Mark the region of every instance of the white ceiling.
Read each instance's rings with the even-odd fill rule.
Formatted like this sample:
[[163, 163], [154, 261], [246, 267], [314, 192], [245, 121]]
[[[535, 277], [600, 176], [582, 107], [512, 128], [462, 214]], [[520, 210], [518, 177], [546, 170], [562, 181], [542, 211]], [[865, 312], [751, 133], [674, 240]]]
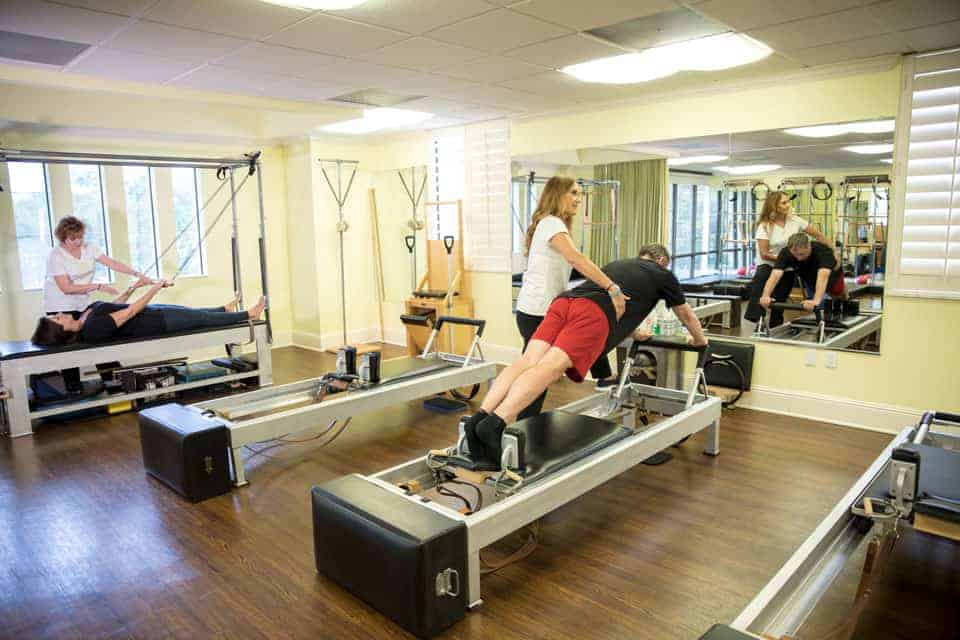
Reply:
[[[406, 106], [433, 110], [443, 117], [427, 125], [458, 123], [630, 99], [716, 83], [768, 79], [826, 64], [960, 45], [960, 0], [945, 0], [518, 0], [372, 0], [346, 11], [307, 11], [247, 0], [0, 0], [0, 30], [91, 44], [91, 48], [60, 71], [151, 84], [318, 103], [340, 94], [368, 88], [425, 97]], [[690, 72], [633, 86], [590, 85], [575, 81], [557, 71], [561, 66], [625, 52], [624, 48], [582, 32], [683, 8], [767, 43], [776, 53], [765, 61], [720, 73]]]

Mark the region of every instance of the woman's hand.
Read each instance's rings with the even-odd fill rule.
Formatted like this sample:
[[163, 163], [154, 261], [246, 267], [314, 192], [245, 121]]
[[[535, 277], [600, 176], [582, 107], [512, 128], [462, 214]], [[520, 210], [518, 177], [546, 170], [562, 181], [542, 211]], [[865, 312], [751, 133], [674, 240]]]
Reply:
[[621, 292], [617, 295], [611, 294], [611, 298], [616, 312], [616, 319], [619, 321], [625, 313], [626, 307], [626, 303], [630, 298]]
[[638, 328], [632, 333], [632, 338], [636, 341], [644, 341], [648, 340], [653, 337], [652, 333], [642, 328]]
[[766, 309], [769, 309], [770, 305], [772, 304], [773, 300], [771, 296], [761, 296], [759, 300], [759, 304]]

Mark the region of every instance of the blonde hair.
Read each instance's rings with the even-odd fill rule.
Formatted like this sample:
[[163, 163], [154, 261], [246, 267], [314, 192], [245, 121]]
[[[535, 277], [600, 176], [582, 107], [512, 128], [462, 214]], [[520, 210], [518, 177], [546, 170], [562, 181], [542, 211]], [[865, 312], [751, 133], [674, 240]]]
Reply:
[[767, 228], [768, 232], [772, 226], [777, 215], [777, 206], [780, 198], [787, 195], [784, 191], [779, 190], [769, 192], [765, 199], [760, 213], [757, 220], [757, 226], [763, 225]]
[[570, 231], [573, 214], [566, 212], [562, 206], [563, 198], [570, 190], [576, 182], [574, 178], [567, 176], [552, 176], [545, 185], [525, 236], [525, 255], [529, 255], [530, 248], [537, 225], [544, 217], [552, 215], [561, 219]]

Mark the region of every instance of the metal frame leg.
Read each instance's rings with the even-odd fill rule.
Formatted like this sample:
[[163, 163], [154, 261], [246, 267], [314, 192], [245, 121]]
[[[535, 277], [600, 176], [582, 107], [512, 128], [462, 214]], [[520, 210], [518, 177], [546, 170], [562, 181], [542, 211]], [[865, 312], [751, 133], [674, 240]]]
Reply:
[[481, 569], [480, 568], [480, 550], [468, 551], [467, 558], [468, 587], [467, 600], [468, 607], [472, 609], [480, 606], [483, 602], [481, 597], [480, 584]]
[[266, 331], [262, 329], [256, 333], [256, 344], [259, 382], [260, 386], [268, 386], [272, 384], [272, 358], [271, 347], [268, 336]]
[[249, 484], [245, 477], [244, 463], [242, 455], [242, 445], [237, 447], [232, 447], [231, 451], [235, 477], [234, 482], [234, 486], [239, 487], [245, 486]]
[[27, 385], [27, 374], [15, 365], [8, 364], [4, 369], [4, 382], [10, 398], [6, 399], [9, 434], [11, 438], [29, 435], [33, 433], [28, 400]]
[[704, 450], [704, 454], [712, 456], [718, 456], [720, 452], [720, 419], [718, 418], [708, 427], [705, 430], [707, 436], [706, 443]]

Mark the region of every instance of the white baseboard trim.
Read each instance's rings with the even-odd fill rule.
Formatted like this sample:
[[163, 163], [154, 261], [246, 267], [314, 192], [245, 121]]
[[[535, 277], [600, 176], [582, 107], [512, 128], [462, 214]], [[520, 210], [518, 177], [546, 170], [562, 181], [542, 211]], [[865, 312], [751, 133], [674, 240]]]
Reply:
[[807, 392], [789, 391], [754, 385], [750, 391], [745, 393], [736, 406], [777, 414], [799, 417], [868, 430], [889, 433], [897, 433], [906, 426], [916, 424], [922, 414], [921, 410], [906, 407]]

